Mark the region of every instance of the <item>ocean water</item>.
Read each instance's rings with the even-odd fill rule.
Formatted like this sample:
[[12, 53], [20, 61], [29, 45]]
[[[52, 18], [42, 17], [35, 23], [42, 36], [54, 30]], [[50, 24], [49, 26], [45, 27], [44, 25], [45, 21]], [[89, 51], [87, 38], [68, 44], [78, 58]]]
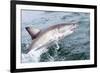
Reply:
[[[21, 23], [22, 21], [21, 28], [21, 40], [22, 38], [21, 43], [21, 61], [22, 63], [39, 62], [44, 62], [65, 61], [83, 60], [87, 60], [90, 59], [90, 13], [74, 12], [62, 12], [58, 11], [60, 12], [50, 11], [38, 11], [26, 10], [22, 10], [21, 17], [22, 15], [21, 20], [22, 20]], [[55, 44], [49, 47], [47, 51], [43, 53], [37, 52], [31, 52], [35, 55], [33, 56], [28, 55], [30, 54], [25, 54], [25, 51], [29, 46], [31, 42], [32, 41], [30, 36], [25, 29], [25, 27], [30, 26], [34, 27], [35, 28], [42, 29], [40, 30], [47, 28], [45, 27], [50, 27], [48, 26], [53, 25], [61, 23], [70, 23], [72, 22], [76, 22], [74, 23], [78, 22], [79, 26], [74, 33], [66, 37], [58, 42], [60, 47], [60, 49], [58, 50], [54, 47], [56, 46]]]

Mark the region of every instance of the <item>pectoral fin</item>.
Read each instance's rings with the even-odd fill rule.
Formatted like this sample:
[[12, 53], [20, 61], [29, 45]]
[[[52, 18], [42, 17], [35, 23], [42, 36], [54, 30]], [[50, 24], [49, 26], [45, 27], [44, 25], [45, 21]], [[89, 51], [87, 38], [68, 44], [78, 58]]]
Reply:
[[39, 34], [40, 30], [35, 28], [30, 27], [26, 27], [26, 29], [30, 35], [32, 39], [35, 39], [38, 34]]

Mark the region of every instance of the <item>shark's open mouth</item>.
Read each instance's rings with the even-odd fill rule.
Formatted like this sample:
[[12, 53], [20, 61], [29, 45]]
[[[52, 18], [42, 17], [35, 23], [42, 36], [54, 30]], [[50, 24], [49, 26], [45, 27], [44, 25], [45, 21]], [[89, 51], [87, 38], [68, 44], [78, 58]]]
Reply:
[[75, 31], [76, 27], [73, 27], [72, 26], [71, 31]]
[[73, 25], [72, 25], [70, 29], [72, 30], [70, 31], [75, 31], [75, 30], [78, 26], [79, 25], [75, 24]]

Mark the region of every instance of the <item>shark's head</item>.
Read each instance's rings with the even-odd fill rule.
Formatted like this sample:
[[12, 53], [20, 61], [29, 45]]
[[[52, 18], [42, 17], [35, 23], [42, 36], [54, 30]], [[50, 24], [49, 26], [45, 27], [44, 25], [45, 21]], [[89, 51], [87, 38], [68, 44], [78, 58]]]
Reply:
[[58, 29], [58, 32], [60, 37], [64, 37], [73, 33], [77, 27], [79, 25], [75, 23], [71, 23], [69, 24], [63, 24], [59, 25], [57, 29]]

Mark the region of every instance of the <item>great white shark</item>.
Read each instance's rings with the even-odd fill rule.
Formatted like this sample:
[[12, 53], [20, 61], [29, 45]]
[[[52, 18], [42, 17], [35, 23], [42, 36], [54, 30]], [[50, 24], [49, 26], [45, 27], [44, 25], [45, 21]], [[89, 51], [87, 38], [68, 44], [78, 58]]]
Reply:
[[42, 30], [31, 27], [26, 27], [26, 29], [30, 35], [32, 39], [32, 42], [29, 46], [25, 53], [26, 53], [26, 54], [31, 52], [32, 51], [36, 51], [42, 49], [47, 49], [50, 45], [51, 44], [56, 44], [57, 48], [55, 49], [59, 49], [58, 41], [62, 39], [65, 39], [63, 38], [73, 33], [78, 25], [77, 23], [60, 23], [62, 24], [58, 24], [50, 26], [44, 29], [40, 29]]

